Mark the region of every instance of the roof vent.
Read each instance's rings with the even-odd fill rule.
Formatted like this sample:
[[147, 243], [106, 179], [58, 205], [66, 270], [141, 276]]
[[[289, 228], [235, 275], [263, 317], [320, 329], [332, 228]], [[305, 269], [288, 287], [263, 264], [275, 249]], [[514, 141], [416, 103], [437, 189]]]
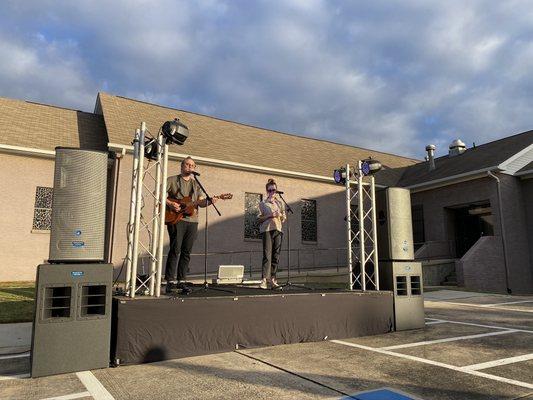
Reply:
[[450, 144], [449, 149], [449, 157], [451, 157], [459, 155], [465, 152], [466, 150], [466, 145], [460, 139], [456, 139]]
[[436, 167], [435, 168], [434, 151], [435, 153], [436, 146], [432, 144], [428, 144], [430, 145], [427, 145], [425, 149], [426, 149], [427, 154], [426, 158], [429, 163], [429, 171], [431, 171], [435, 169]]

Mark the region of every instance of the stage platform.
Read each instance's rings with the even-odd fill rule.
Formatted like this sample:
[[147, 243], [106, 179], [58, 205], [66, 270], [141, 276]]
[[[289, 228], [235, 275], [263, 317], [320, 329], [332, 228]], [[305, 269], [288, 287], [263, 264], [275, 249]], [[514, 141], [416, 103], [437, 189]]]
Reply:
[[213, 286], [206, 291], [197, 286], [192, 293], [185, 295], [162, 296], [158, 298], [140, 296], [134, 299], [118, 296], [113, 298], [112, 361], [122, 364], [136, 364], [229, 351], [239, 348], [249, 348], [303, 342], [313, 342], [387, 333], [393, 329], [393, 294], [387, 291], [348, 291], [336, 289], [320, 289], [310, 290], [288, 287], [283, 290], [263, 290], [249, 287], [227, 286], [220, 287], [228, 292], [216, 291]]

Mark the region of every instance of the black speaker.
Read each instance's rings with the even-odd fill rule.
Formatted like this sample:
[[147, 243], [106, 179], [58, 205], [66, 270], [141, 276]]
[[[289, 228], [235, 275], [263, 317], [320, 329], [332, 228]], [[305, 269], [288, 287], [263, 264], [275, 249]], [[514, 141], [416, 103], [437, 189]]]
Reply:
[[49, 261], [53, 263], [64, 262], [100, 262], [104, 261], [106, 208], [107, 172], [108, 152], [85, 150], [74, 148], [56, 147], [50, 246]]

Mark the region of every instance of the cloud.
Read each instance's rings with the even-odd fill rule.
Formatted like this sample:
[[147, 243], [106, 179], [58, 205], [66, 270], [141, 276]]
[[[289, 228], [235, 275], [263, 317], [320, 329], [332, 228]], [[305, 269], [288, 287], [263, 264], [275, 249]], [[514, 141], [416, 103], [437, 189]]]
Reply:
[[[422, 158], [426, 144], [433, 142], [439, 146], [437, 153], [446, 153], [446, 145], [457, 136], [467, 143], [481, 143], [532, 128], [529, 110], [533, 93], [533, 85], [529, 77], [533, 61], [532, 33], [529, 27], [533, 14], [526, 1], [492, 2], [487, 0], [432, 2], [418, 0], [358, 2], [328, 1], [159, 1], [121, 1], [106, 3], [61, 1], [7, 2], [0, 17], [0, 95], [62, 105], [91, 111], [99, 90], [272, 129]], [[32, 15], [32, 24], [27, 24], [28, 15]]]

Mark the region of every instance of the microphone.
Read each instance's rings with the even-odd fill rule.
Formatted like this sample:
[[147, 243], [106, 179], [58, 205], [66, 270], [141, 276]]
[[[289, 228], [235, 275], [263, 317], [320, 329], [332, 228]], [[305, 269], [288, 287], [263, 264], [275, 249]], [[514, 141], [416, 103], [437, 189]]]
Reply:
[[282, 191], [276, 190], [276, 193], [280, 194], [284, 194], [284, 192]]
[[190, 173], [195, 176], [200, 176], [200, 173], [199, 173], [195, 171], [191, 171]]

